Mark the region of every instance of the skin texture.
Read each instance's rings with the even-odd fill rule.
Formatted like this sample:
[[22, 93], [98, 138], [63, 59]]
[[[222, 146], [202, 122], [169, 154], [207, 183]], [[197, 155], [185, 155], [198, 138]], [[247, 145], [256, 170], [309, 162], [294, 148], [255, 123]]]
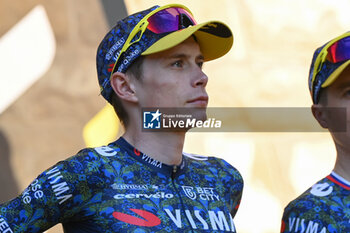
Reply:
[[[315, 117], [323, 128], [327, 128], [331, 134], [336, 147], [337, 154], [337, 158], [334, 170], [337, 173], [347, 180], [350, 180], [350, 111], [350, 67], [348, 66], [330, 86], [325, 89], [326, 93], [325, 94], [326, 101], [322, 104], [314, 104], [312, 107], [312, 111]], [[346, 126], [341, 123], [344, 118], [344, 114], [339, 111], [328, 111], [321, 107], [331, 107], [344, 108], [346, 111]], [[336, 132], [336, 128], [340, 126], [346, 128], [346, 132]]]
[[[123, 137], [135, 147], [163, 163], [171, 165], [177, 165], [181, 163], [183, 145], [184, 145], [185, 132], [142, 132], [141, 125], [142, 107], [166, 107], [191, 108], [196, 107], [206, 109], [208, 102], [208, 97], [205, 88], [209, 79], [202, 70], [203, 61], [204, 59], [199, 46], [192, 36], [180, 44], [170, 49], [157, 53], [146, 56], [142, 65], [142, 76], [140, 80], [134, 78], [122, 73], [114, 73], [111, 80], [111, 84], [115, 92], [120, 98], [130, 118], [130, 123], [126, 129]], [[201, 112], [205, 115], [205, 110]]]

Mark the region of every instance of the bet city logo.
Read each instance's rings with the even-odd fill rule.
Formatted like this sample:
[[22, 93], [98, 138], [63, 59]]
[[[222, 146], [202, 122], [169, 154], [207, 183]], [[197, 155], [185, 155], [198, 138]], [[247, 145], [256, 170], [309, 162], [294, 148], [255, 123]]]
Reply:
[[220, 199], [219, 195], [214, 192], [214, 188], [204, 187], [199, 187], [185, 186], [181, 186], [186, 196], [191, 199], [194, 200], [198, 197], [199, 199], [209, 201], [219, 201]]

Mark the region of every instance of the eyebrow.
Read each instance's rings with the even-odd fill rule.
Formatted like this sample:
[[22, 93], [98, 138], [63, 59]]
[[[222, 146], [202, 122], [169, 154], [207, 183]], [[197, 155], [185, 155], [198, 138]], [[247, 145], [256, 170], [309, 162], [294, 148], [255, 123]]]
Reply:
[[[182, 58], [184, 59], [185, 57], [186, 59], [192, 56], [187, 54], [181, 53], [178, 54], [176, 53], [172, 55], [171, 54], [168, 58], [167, 56], [167, 59]], [[200, 54], [194, 58], [204, 60], [204, 56], [201, 54]]]

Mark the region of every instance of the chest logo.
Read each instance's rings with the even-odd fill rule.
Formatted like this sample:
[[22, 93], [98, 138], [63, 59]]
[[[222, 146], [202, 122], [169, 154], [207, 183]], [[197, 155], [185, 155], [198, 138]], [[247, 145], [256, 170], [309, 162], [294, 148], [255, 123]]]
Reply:
[[189, 186], [182, 186], [182, 188], [187, 197], [193, 200], [196, 199], [196, 192], [195, 192], [193, 187]]
[[328, 195], [332, 193], [333, 189], [333, 187], [326, 183], [321, 183], [323, 184], [317, 184], [313, 185], [310, 191], [310, 193], [316, 196], [323, 197]]
[[134, 225], [139, 226], [149, 227], [153, 227], [158, 225], [162, 222], [161, 221], [157, 216], [150, 212], [144, 210], [134, 209], [128, 209], [140, 216], [142, 218], [137, 217], [127, 214], [119, 212], [114, 211], [113, 214], [112, 214], [114, 218], [123, 222]]

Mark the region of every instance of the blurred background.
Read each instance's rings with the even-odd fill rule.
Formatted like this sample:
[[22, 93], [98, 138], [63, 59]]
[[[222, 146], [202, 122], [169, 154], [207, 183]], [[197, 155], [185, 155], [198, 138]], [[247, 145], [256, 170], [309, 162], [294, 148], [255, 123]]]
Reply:
[[[0, 0], [0, 199], [0, 203], [20, 194], [37, 175], [57, 162], [74, 154], [84, 147], [97, 145], [113, 140], [121, 134], [121, 129], [116, 118], [99, 93], [95, 64], [95, 57], [97, 46], [113, 23], [129, 14], [158, 4], [179, 3], [189, 6], [198, 23], [213, 19], [224, 21], [233, 30], [235, 42], [233, 48], [225, 57], [205, 64], [204, 69], [210, 78], [207, 88], [210, 98], [209, 107], [310, 107], [311, 101], [307, 86], [308, 71], [313, 51], [327, 41], [347, 31], [350, 20], [350, 2], [346, 0], [331, 1], [325, 0], [259, 0], [219, 0], [213, 1], [154, 0]], [[238, 233], [260, 233], [279, 232], [281, 217], [285, 206], [315, 182], [330, 173], [335, 161], [335, 150], [330, 136], [326, 133], [233, 133], [188, 133], [185, 148], [185, 152], [218, 156], [228, 161], [240, 171], [245, 181], [242, 203], [234, 220]], [[59, 225], [46, 232], [54, 233], [63, 232]], [[267, 120], [265, 124], [274, 124]], [[110, 126], [104, 122], [112, 122]]]

